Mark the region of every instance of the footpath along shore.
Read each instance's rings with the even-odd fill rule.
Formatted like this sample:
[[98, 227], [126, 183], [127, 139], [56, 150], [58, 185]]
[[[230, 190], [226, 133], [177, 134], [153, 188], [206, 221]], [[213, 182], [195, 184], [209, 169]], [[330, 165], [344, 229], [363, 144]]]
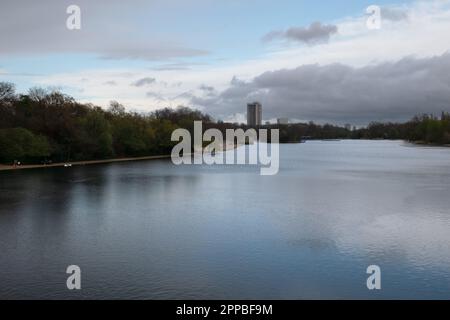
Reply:
[[[147, 156], [141, 157], [137, 157], [119, 158], [99, 160], [82, 161], [54, 163], [48, 164], [21, 165], [6, 165], [0, 164], [0, 171], [17, 170], [29, 169], [59, 167], [63, 167], [67, 165], [74, 166], [88, 165], [97, 164], [103, 164], [119, 162], [137, 161], [148, 160], [166, 159], [171, 158], [171, 154], [167, 155]], [[223, 152], [229, 151], [243, 145], [239, 145], [226, 143], [222, 145]], [[203, 150], [207, 150], [206, 148]]]
[[152, 156], [123, 158], [109, 159], [100, 160], [82, 161], [71, 162], [61, 163], [41, 164], [31, 165], [15, 165], [17, 166], [9, 165], [4, 165], [0, 164], [0, 171], [13, 170], [31, 169], [38, 168], [59, 167], [63, 167], [68, 164], [72, 166], [88, 165], [97, 164], [102, 164], [118, 162], [137, 161], [146, 160], [167, 159], [171, 157], [170, 155], [160, 155], [156, 156]]

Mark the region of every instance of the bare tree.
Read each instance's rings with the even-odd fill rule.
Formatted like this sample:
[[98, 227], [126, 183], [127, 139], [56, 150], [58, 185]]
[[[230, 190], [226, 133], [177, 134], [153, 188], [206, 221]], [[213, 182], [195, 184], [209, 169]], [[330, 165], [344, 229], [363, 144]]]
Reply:
[[121, 115], [125, 114], [125, 108], [123, 105], [116, 101], [110, 101], [110, 106], [108, 109], [109, 112], [115, 115]]
[[15, 85], [11, 83], [5, 82], [0, 82], [0, 102], [8, 102], [12, 101], [15, 97]]
[[32, 87], [34, 88], [30, 88], [28, 92], [28, 96], [29, 96], [31, 100], [38, 102], [44, 102], [46, 98], [46, 97], [49, 93], [48, 90], [45, 89], [40, 87]]

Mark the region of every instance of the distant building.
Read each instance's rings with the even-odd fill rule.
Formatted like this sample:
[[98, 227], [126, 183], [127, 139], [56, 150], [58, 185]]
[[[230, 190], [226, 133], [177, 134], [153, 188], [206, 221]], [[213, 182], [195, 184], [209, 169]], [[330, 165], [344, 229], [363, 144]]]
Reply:
[[270, 121], [266, 121], [265, 124], [266, 125], [270, 125], [271, 124]]
[[285, 125], [289, 124], [289, 119], [287, 118], [278, 118], [277, 120], [277, 124], [280, 125]]
[[253, 127], [257, 126], [261, 126], [262, 122], [262, 105], [258, 102], [253, 102], [255, 103], [251, 103], [247, 104], [247, 125]]

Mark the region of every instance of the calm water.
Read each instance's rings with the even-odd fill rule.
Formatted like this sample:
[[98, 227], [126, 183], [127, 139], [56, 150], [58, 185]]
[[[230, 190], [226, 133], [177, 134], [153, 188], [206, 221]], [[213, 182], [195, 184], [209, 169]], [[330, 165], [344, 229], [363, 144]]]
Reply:
[[[150, 299], [181, 298], [276, 298], [450, 298], [450, 149], [415, 147], [399, 141], [371, 141], [311, 142], [304, 144], [280, 146], [281, 166], [278, 176], [259, 176], [259, 168], [251, 166], [175, 166], [168, 160], [0, 173], [0, 298], [146, 298]], [[73, 263], [82, 268], [82, 291], [74, 292], [66, 290], [66, 267]], [[382, 268], [382, 291], [374, 292], [366, 289], [366, 268], [373, 263]]]

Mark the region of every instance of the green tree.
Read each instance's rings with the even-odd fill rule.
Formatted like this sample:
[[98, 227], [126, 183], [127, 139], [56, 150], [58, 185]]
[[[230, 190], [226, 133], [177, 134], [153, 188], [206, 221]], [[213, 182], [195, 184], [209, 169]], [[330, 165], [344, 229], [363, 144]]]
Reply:
[[11, 129], [4, 129], [0, 130], [0, 161], [7, 163], [11, 163], [15, 160], [22, 161], [20, 162], [34, 161], [45, 158], [50, 156], [50, 146], [47, 140], [44, 136], [36, 135], [24, 128], [13, 128]]
[[82, 146], [82, 154], [77, 155], [77, 158], [103, 158], [110, 157], [114, 154], [113, 150], [111, 128], [109, 123], [106, 119], [103, 112], [99, 107], [90, 112], [84, 117], [79, 120], [82, 130], [79, 136], [77, 137], [79, 146]]

